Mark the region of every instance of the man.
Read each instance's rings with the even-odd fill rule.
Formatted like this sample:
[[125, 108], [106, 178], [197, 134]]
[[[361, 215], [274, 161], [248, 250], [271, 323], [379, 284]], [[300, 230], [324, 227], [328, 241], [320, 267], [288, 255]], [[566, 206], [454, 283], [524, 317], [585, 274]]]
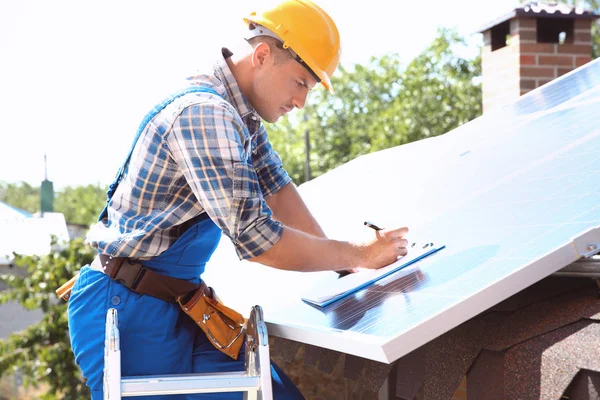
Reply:
[[[234, 244], [239, 257], [272, 267], [300, 271], [339, 270], [350, 268], [379, 268], [406, 254], [406, 227], [389, 231], [379, 230], [372, 242], [357, 244], [328, 239], [305, 205], [270, 144], [260, 118], [273, 123], [293, 109], [303, 107], [308, 93], [319, 82], [332, 92], [330, 77], [338, 65], [341, 50], [338, 31], [333, 21], [321, 8], [307, 0], [285, 0], [270, 9], [253, 13], [245, 19], [249, 27], [247, 51], [237, 55], [223, 48], [222, 58], [211, 73], [189, 77], [187, 87], [155, 108], [143, 122], [129, 157], [109, 191], [109, 199], [98, 224], [89, 234], [90, 241], [98, 249], [98, 256], [92, 265], [83, 267], [69, 299], [69, 323], [73, 351], [95, 399], [102, 398], [103, 347], [105, 314], [110, 307], [118, 310], [121, 335], [122, 372], [124, 376], [243, 370], [243, 356], [235, 360], [215, 348], [205, 334], [177, 303], [183, 294], [172, 288], [183, 283], [197, 287], [205, 265], [224, 233]], [[301, 394], [281, 371], [272, 367], [274, 398], [302, 398]], [[182, 396], [182, 398], [220, 399], [241, 398], [239, 393]], [[130, 278], [133, 264], [145, 267], [144, 274]], [[151, 284], [140, 284], [149, 276], [160, 277]], [[154, 290], [175, 292], [161, 297]]]

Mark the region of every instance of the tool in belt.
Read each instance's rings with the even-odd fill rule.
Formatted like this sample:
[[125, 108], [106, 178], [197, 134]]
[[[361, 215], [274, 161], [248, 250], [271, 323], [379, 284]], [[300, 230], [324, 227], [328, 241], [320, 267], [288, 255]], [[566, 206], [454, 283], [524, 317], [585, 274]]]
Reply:
[[[156, 273], [139, 263], [131, 263], [128, 258], [120, 257], [112, 257], [100, 254], [96, 258], [92, 264], [96, 269], [100, 269], [111, 278], [127, 287], [134, 292], [149, 295], [170, 302], [177, 302], [185, 313], [192, 318], [195, 322], [204, 332], [215, 348], [232, 358], [237, 360], [244, 338], [245, 320], [241, 314], [223, 305], [218, 299], [213, 289], [207, 286], [204, 282], [200, 285], [179, 279]], [[63, 300], [68, 301], [71, 290], [77, 278], [77, 276], [56, 290], [56, 294]]]

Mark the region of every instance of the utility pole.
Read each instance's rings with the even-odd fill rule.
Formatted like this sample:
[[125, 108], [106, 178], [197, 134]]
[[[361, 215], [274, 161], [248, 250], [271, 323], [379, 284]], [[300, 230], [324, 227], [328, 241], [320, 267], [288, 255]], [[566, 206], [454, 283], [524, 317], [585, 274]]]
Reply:
[[308, 119], [308, 115], [305, 111], [303, 118], [305, 125], [304, 140], [305, 138], [305, 181], [307, 182], [311, 180], [310, 156], [310, 137], [307, 123]]

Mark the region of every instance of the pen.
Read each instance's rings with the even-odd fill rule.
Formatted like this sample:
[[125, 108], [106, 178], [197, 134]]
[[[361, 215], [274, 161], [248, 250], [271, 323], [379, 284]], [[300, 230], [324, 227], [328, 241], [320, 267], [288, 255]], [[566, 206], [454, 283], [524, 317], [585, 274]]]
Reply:
[[368, 221], [365, 221], [364, 224], [365, 225], [377, 231], [384, 229], [382, 228], [381, 228], [374, 224]]
[[[434, 243], [413, 242], [410, 246], [410, 248], [414, 248], [415, 246], [419, 246], [423, 249], [425, 249], [428, 247], [434, 247]], [[381, 230], [383, 229], [369, 221], [364, 221], [364, 225], [369, 227], [377, 231]]]

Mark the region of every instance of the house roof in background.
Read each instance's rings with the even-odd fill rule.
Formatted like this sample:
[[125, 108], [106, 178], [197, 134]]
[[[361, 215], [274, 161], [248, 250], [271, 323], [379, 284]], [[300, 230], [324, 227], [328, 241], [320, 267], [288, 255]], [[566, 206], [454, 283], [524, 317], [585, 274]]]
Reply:
[[514, 9], [498, 18], [487, 23], [477, 30], [479, 34], [491, 28], [516, 17], [532, 17], [574, 19], [595, 19], [600, 17], [599, 15], [590, 10], [579, 7], [575, 7], [563, 4], [548, 3], [540, 2], [529, 2]]
[[[511, 297], [428, 344], [423, 356], [425, 393], [435, 393], [434, 398], [446, 398], [447, 392], [451, 395], [465, 375], [467, 375], [467, 393], [475, 398], [482, 395], [486, 398], [551, 399], [559, 400], [564, 394], [572, 395], [583, 373], [591, 372], [595, 379], [600, 376], [600, 361], [597, 350], [600, 333], [600, 302], [598, 286], [593, 279], [550, 276]], [[592, 398], [575, 396], [570, 399]]]
[[5, 220], [9, 219], [11, 220], [16, 219], [31, 218], [32, 214], [26, 211], [20, 209], [4, 202], [0, 201], [0, 220]]

